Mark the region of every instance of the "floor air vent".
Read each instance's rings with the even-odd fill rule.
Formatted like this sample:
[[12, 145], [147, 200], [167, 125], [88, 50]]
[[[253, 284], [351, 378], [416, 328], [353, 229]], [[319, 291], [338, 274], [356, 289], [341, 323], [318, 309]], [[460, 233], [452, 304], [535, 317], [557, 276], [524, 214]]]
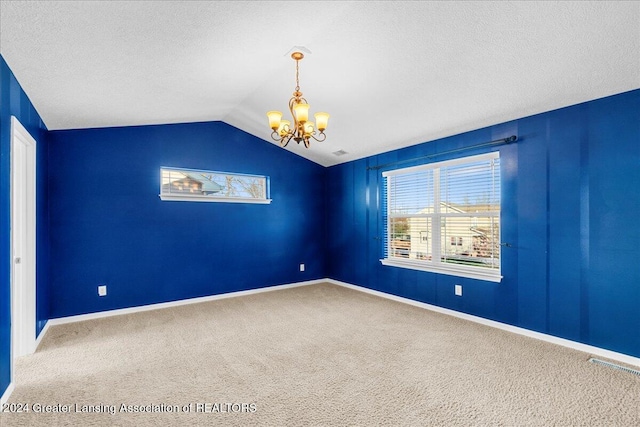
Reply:
[[589, 362], [609, 367], [615, 369], [630, 373], [635, 375], [640, 376], [640, 371], [608, 362], [604, 361], [595, 358], [591, 358], [590, 357]]

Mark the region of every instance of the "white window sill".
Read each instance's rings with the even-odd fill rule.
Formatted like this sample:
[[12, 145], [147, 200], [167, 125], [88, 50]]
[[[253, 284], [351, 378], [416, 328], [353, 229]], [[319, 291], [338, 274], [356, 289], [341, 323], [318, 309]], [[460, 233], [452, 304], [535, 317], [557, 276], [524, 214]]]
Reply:
[[227, 197], [196, 196], [163, 195], [161, 193], [159, 196], [162, 201], [177, 201], [200, 202], [237, 203], [260, 204], [270, 204], [273, 199], [257, 199], [253, 198]]
[[435, 265], [429, 262], [406, 260], [399, 260], [386, 258], [379, 260], [383, 265], [430, 272], [481, 280], [499, 283], [501, 282], [502, 277], [498, 272], [489, 270], [485, 271], [481, 268], [468, 267], [459, 265], [442, 263]]

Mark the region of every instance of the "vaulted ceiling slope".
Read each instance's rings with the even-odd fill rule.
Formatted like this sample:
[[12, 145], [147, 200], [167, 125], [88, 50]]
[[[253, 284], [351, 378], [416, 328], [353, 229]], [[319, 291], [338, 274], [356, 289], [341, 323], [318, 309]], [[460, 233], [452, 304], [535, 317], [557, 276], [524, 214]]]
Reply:
[[[331, 115], [326, 140], [307, 149], [292, 142], [287, 149], [320, 164], [327, 166], [630, 90], [640, 88], [640, 2], [500, 2], [306, 1], [302, 2], [220, 1], [1, 1], [0, 6], [0, 51], [50, 130], [222, 120], [262, 139], [271, 141], [265, 112], [274, 109], [286, 112], [287, 102], [295, 87], [295, 63], [288, 55], [298, 45], [310, 52], [300, 64], [300, 86], [313, 111], [328, 111]], [[349, 153], [339, 157], [332, 154], [340, 149]]]

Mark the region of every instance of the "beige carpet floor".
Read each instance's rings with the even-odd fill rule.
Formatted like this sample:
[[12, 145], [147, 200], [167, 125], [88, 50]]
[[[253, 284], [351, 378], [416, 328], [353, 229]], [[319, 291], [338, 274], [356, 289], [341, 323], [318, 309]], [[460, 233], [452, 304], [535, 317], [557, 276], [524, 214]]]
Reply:
[[640, 376], [590, 363], [587, 354], [334, 285], [320, 284], [51, 327], [36, 353], [19, 359], [16, 365], [16, 386], [9, 403], [27, 406], [29, 413], [1, 413], [1, 426], [172, 426], [176, 425], [359, 426], [640, 426]]

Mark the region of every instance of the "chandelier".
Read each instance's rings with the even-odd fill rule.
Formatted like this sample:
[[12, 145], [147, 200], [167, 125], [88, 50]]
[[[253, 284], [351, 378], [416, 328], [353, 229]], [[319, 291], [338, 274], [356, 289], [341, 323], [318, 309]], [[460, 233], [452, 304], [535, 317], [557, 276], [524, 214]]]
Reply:
[[271, 136], [274, 140], [279, 142], [285, 148], [292, 138], [297, 143], [303, 142], [306, 148], [309, 148], [311, 138], [322, 143], [326, 138], [325, 131], [329, 117], [329, 113], [319, 112], [314, 114], [315, 119], [315, 123], [308, 120], [309, 112], [310, 107], [300, 90], [299, 81], [299, 61], [303, 59], [304, 55], [300, 52], [294, 52], [290, 55], [296, 62], [296, 86], [292, 97], [289, 101], [289, 109], [293, 118], [293, 127], [289, 120], [282, 120], [282, 113], [279, 111], [269, 111], [267, 115], [272, 132]]

